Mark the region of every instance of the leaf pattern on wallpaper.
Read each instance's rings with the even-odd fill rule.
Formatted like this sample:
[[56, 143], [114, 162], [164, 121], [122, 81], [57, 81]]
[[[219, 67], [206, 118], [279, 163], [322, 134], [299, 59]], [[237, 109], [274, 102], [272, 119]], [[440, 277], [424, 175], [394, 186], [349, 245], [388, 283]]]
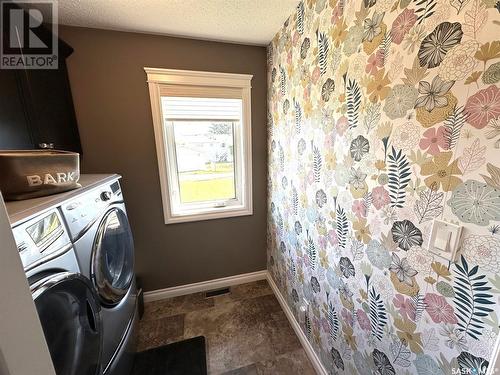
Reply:
[[300, 134], [301, 130], [302, 122], [302, 110], [299, 102], [295, 100], [295, 97], [293, 101], [294, 102], [295, 118], [295, 129], [297, 134]]
[[389, 165], [388, 181], [389, 193], [392, 207], [402, 208], [404, 204], [406, 195], [406, 188], [410, 180], [410, 176], [411, 174], [409, 164], [406, 155], [402, 153], [402, 149], [398, 151], [392, 146], [392, 152], [388, 155]]
[[458, 15], [464, 7], [468, 4], [470, 0], [450, 0], [450, 4], [457, 12]]
[[278, 212], [277, 225], [280, 232], [283, 232], [284, 228], [284, 224], [283, 219], [281, 215], [282, 214]]
[[421, 319], [426, 306], [425, 303], [425, 299], [423, 294], [417, 293], [417, 294], [411, 297], [411, 303], [410, 301], [411, 311], [412, 311], [415, 318], [414, 321], [417, 322]]
[[477, 33], [484, 27], [487, 21], [488, 17], [486, 6], [481, 0], [473, 0], [472, 6], [469, 10], [465, 12], [464, 21], [465, 21], [462, 27], [462, 29], [465, 35], [471, 38], [476, 38]]
[[371, 102], [367, 104], [367, 105], [363, 121], [364, 126], [367, 132], [368, 133], [377, 126], [381, 118], [381, 104], [379, 103], [371, 103]]
[[372, 287], [369, 294], [369, 313], [371, 330], [372, 334], [376, 339], [380, 341], [382, 340], [383, 330], [387, 323], [387, 316], [384, 304], [380, 295], [376, 293], [374, 287]]
[[418, 375], [449, 375], [444, 373], [435, 360], [430, 356], [426, 354], [417, 354], [416, 358], [413, 362], [415, 366]]
[[438, 335], [435, 329], [433, 327], [432, 329], [424, 330], [421, 334], [422, 347], [430, 351], [438, 351], [439, 349], [439, 340]]
[[307, 55], [307, 53], [310, 47], [310, 40], [309, 38], [305, 38], [301, 45], [300, 53], [300, 57], [303, 59], [305, 59]]
[[455, 269], [456, 276], [454, 280], [454, 286], [455, 296], [454, 301], [457, 312], [456, 314], [459, 320], [458, 324], [459, 330], [465, 333], [474, 339], [478, 339], [482, 334], [482, 330], [484, 326], [483, 318], [488, 316], [493, 310], [490, 306], [496, 305], [490, 292], [491, 288], [488, 284], [485, 274], [478, 274], [479, 268], [477, 265], [470, 269], [465, 257], [461, 256], [461, 264], [455, 263]]
[[497, 121], [490, 121], [490, 123], [488, 125], [485, 135], [487, 139], [493, 139], [499, 136], [500, 136], [500, 119], [495, 120]]
[[321, 95], [323, 101], [328, 102], [330, 99], [331, 94], [332, 94], [335, 89], [335, 82], [330, 78], [328, 78], [322, 86]]
[[358, 261], [363, 258], [364, 252], [364, 246], [362, 242], [355, 240], [353, 240], [351, 244], [351, 253], [353, 261]]
[[281, 95], [284, 96], [286, 95], [286, 74], [285, 69], [281, 66], [279, 67], [280, 71], [280, 85]]
[[392, 41], [391, 34], [387, 32], [386, 32], [379, 47], [379, 55], [382, 61], [381, 61], [384, 66], [387, 62], [388, 57], [390, 52], [390, 49]]
[[481, 45], [480, 49], [476, 52], [474, 56], [480, 61], [482, 61], [485, 66], [487, 62], [493, 59], [499, 58], [500, 56], [500, 43], [499, 39], [494, 41], [485, 43], [486, 44]]
[[347, 240], [348, 228], [347, 218], [345, 212], [341, 206], [337, 207], [336, 216], [337, 221], [336, 222], [336, 232], [340, 248], [345, 248]]
[[365, 5], [364, 6], [360, 6], [359, 10], [355, 12], [356, 21], [354, 22], [358, 25], [363, 25], [365, 21], [369, 14], [369, 7]]
[[296, 28], [298, 33], [302, 35], [304, 31], [304, 14], [305, 12], [304, 7], [304, 3], [302, 2], [300, 2], [297, 7], [297, 13]]
[[293, 258], [291, 258], [291, 260], [289, 264], [289, 268], [290, 276], [294, 280], [297, 274], [297, 270], [295, 262], [294, 263]]
[[285, 164], [285, 160], [283, 147], [282, 147], [280, 143], [278, 146], [278, 151], [279, 165], [281, 170], [284, 171]]
[[495, 166], [490, 163], [487, 163], [487, 170], [490, 175], [491, 176], [489, 176], [482, 174], [481, 175], [486, 183], [491, 186], [497, 189], [500, 189], [500, 168], [499, 168]]
[[445, 130], [444, 137], [445, 139], [446, 149], [451, 149], [455, 147], [458, 141], [460, 136], [461, 130], [466, 121], [467, 117], [463, 106], [459, 107], [455, 106], [452, 113], [450, 115], [444, 122]]
[[305, 330], [306, 335], [308, 338], [310, 340], [312, 336], [312, 326], [310, 318], [308, 313], [306, 313], [305, 316], [304, 320]]
[[411, 352], [408, 348], [405, 342], [401, 340], [395, 335], [391, 344], [390, 345], [390, 349], [392, 356], [392, 364], [402, 367], [409, 367], [411, 364], [410, 357], [411, 359]]
[[287, 114], [290, 107], [290, 101], [287, 99], [286, 99], [283, 104], [283, 114]]
[[496, 312], [491, 312], [489, 316], [490, 318], [484, 318], [484, 322], [489, 326], [490, 326], [493, 331], [497, 334], [500, 332], [500, 322], [498, 316], [494, 313]]
[[420, 193], [419, 198], [416, 202], [415, 207], [415, 212], [418, 218], [420, 223], [431, 220], [439, 216], [443, 211], [444, 206], [441, 204], [444, 197], [444, 193], [440, 192], [435, 189], [426, 189]]
[[472, 72], [469, 77], [468, 76], [464, 82], [465, 85], [468, 85], [473, 83], [477, 83], [478, 80], [481, 76], [483, 72], [481, 71], [474, 71], [476, 72]]
[[481, 146], [479, 139], [476, 138], [470, 146], [465, 148], [463, 154], [458, 160], [458, 165], [463, 175], [467, 174], [481, 167], [486, 161], [485, 155], [486, 153], [486, 146]]
[[315, 271], [317, 266], [317, 259], [318, 257], [316, 247], [313, 240], [310, 236], [308, 229], [307, 232], [307, 241], [306, 250], [309, 262], [309, 266], [310, 266], [312, 271]]
[[420, 63], [418, 58], [414, 58], [411, 69], [409, 68], [404, 68], [405, 77], [401, 80], [407, 85], [414, 86], [419, 84], [419, 82], [424, 80], [425, 77], [429, 74], [428, 70], [426, 66], [420, 67]]
[[358, 118], [361, 101], [361, 95], [358, 83], [352, 79], [348, 79], [346, 90], [347, 112], [347, 118], [349, 123], [349, 127], [353, 128], [357, 127], [358, 123]]
[[292, 204], [293, 214], [297, 216], [298, 212], [299, 201], [297, 189], [292, 184]]
[[313, 169], [314, 181], [316, 182], [320, 182], [321, 177], [322, 159], [321, 154], [319, 148], [314, 145], [313, 146]]
[[462, 352], [457, 358], [460, 368], [461, 372], [469, 372], [475, 375], [487, 375], [488, 371], [487, 370], [489, 363], [486, 359], [476, 356], [468, 352]]
[[286, 251], [286, 246], [284, 242], [282, 240], [280, 243], [280, 250], [282, 254], [285, 254], [287, 250]]
[[343, 370], [345, 369], [344, 360], [344, 359], [351, 359], [346, 356], [342, 356], [339, 351], [332, 347], [330, 350], [330, 352], [333, 363], [336, 367], [337, 368]]
[[348, 257], [341, 257], [339, 263], [339, 268], [342, 274], [345, 278], [348, 278], [352, 276], [355, 276], [355, 269], [352, 263]]
[[[500, 42], [497, 31], [498, 5], [484, 0], [302, 0], [269, 46], [268, 119], [269, 152], [268, 187], [268, 267], [284, 295], [292, 296], [289, 301], [296, 309], [303, 298], [310, 302], [303, 329], [329, 373], [446, 375], [460, 366], [481, 364], [499, 333], [500, 307], [494, 304], [500, 296], [500, 249], [497, 245], [500, 228], [500, 101]], [[464, 258], [454, 263], [439, 263], [426, 247], [429, 233], [434, 218], [461, 224], [468, 233], [461, 248]]]
[[333, 303], [333, 301], [331, 301], [329, 297], [329, 293], [327, 293], [327, 302], [328, 304], [327, 319], [328, 320], [330, 339], [331, 337], [332, 341], [336, 341], [338, 336], [339, 328], [339, 321], [337, 312]]
[[365, 211], [368, 212], [373, 202], [373, 197], [371, 192], [367, 192], [363, 197], [363, 201], [362, 201]]
[[455, 369], [459, 368], [458, 360], [455, 357], [450, 360], [447, 360], [443, 353], [440, 353], [439, 358], [437, 361], [444, 374], [452, 374], [454, 370]]
[[437, 2], [436, 0], [416, 0], [415, 3], [416, 7], [417, 7], [415, 12], [417, 15], [417, 22], [420, 24], [426, 19], [432, 16], [434, 13]]
[[316, 32], [318, 43], [319, 54], [318, 55], [318, 59], [320, 71], [320, 74], [323, 75], [325, 74], [327, 70], [328, 58], [329, 46], [329, 42], [327, 37], [326, 34], [317, 30]]

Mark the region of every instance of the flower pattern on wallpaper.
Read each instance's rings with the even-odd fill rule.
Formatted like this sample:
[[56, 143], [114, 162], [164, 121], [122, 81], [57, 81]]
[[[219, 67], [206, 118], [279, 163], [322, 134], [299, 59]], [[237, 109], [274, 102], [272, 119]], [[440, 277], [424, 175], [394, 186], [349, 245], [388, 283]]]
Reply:
[[[268, 262], [273, 276], [297, 318], [304, 299], [310, 303], [301, 326], [329, 372], [351, 374], [450, 374], [465, 371], [484, 375], [499, 331], [500, 285], [500, 41], [493, 39], [500, 34], [500, 3], [490, 0], [303, 0], [269, 46], [269, 201]], [[432, 221], [437, 218], [464, 225], [462, 245], [454, 264], [427, 251]]]

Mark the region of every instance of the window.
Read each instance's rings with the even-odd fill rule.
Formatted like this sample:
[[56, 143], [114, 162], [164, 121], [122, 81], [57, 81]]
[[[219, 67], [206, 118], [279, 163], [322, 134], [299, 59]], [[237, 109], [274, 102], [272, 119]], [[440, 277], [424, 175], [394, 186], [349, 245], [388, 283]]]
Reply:
[[203, 220], [252, 214], [250, 83], [252, 75], [200, 72], [163, 69], [145, 68], [148, 78], [160, 177], [164, 214], [166, 224], [190, 221]]

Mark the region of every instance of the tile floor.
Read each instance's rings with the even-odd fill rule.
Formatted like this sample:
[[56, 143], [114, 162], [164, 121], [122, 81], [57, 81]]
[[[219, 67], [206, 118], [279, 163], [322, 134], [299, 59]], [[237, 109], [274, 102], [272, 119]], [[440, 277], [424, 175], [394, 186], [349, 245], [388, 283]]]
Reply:
[[188, 338], [203, 335], [207, 341], [207, 358], [209, 374], [241, 375], [282, 374], [291, 375], [296, 374], [307, 375], [315, 373], [300, 343], [267, 282], [264, 280], [231, 287], [231, 294], [210, 298], [206, 298], [200, 293], [147, 303], [139, 328], [138, 351], [144, 350]]

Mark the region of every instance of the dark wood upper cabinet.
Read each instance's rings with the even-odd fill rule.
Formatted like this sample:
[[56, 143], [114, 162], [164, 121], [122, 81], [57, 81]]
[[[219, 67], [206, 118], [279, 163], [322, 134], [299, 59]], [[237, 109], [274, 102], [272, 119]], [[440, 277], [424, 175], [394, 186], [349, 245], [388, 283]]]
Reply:
[[29, 149], [34, 148], [34, 143], [28, 123], [26, 108], [21, 91], [21, 80], [18, 72], [11, 70], [4, 70], [0, 69], [0, 149]]
[[66, 63], [66, 58], [70, 56], [74, 49], [59, 38], [58, 70], [44, 69], [8, 70], [0, 69], [0, 149], [28, 149], [51, 148], [78, 152], [82, 152]]
[[68, 150], [72, 151], [81, 152], [80, 141], [71, 93], [66, 64], [60, 62], [58, 70], [27, 70], [22, 72], [24, 77], [21, 80], [21, 90], [27, 103], [26, 110], [32, 132], [33, 142], [35, 148], [41, 148], [43, 144], [53, 144], [56, 149]]

